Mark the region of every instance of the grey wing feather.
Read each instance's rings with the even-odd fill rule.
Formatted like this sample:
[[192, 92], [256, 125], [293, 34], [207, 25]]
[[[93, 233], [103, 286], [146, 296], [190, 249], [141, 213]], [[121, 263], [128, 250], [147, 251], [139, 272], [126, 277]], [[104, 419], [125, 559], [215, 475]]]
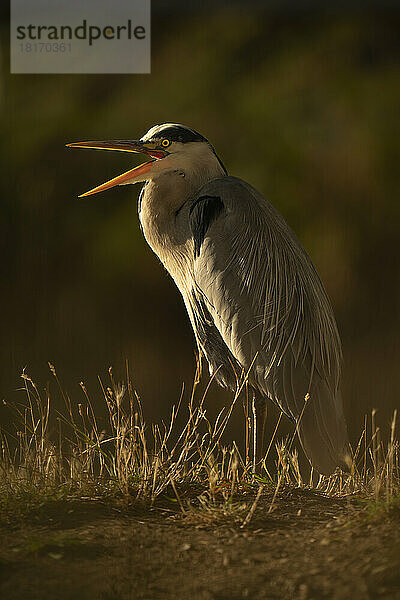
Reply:
[[[347, 436], [339, 387], [342, 354], [339, 336], [329, 300], [313, 265], [296, 237], [277, 210], [260, 194], [246, 182], [233, 177], [223, 177], [205, 185], [193, 205], [199, 211], [196, 228], [190, 223], [194, 242], [193, 273], [193, 297], [202, 301], [229, 353], [229, 360], [246, 371], [252, 365], [249, 380], [253, 387], [276, 402], [289, 417], [298, 422], [300, 415], [299, 436], [306, 453], [314, 466], [322, 473], [329, 473], [338, 465], [343, 466], [347, 451]], [[213, 343], [204, 339], [202, 345], [210, 362], [223, 364], [220, 347], [217, 356], [213, 351]], [[305, 395], [311, 396], [304, 409]], [[201, 215], [209, 217], [202, 222]], [[206, 204], [199, 198], [207, 198]]]

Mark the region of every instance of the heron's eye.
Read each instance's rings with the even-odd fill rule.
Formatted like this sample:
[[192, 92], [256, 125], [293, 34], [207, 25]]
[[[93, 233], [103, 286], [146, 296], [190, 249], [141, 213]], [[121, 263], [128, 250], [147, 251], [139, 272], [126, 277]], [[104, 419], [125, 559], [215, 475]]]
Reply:
[[161, 143], [162, 146], [164, 147], [168, 147], [170, 144], [171, 143], [170, 140], [166, 139], [163, 139]]

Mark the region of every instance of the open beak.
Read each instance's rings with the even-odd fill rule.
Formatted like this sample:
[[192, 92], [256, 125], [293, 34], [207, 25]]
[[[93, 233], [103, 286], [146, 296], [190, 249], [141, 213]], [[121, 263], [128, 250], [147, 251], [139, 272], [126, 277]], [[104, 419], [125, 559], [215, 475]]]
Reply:
[[[151, 170], [152, 164], [154, 160], [163, 158], [168, 155], [168, 152], [155, 147], [155, 144], [143, 142], [139, 140], [117, 140], [115, 141], [89, 141], [70, 143], [65, 146], [69, 147], [88, 148], [94, 149], [141, 153], [151, 156], [152, 160], [148, 161], [80, 195], [82, 197], [98, 193], [118, 185], [123, 185], [129, 183], [135, 183], [135, 179]], [[137, 181], [144, 181], [141, 177]]]

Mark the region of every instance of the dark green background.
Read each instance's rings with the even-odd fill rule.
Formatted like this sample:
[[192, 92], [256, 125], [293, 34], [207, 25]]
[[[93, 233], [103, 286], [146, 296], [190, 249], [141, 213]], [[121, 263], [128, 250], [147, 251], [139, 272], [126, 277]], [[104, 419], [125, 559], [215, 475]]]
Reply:
[[[165, 10], [156, 1], [153, 5], [151, 75], [9, 75], [7, 25], [3, 29], [1, 93], [2, 135], [1, 157], [2, 215], [0, 223], [1, 257], [1, 291], [0, 398], [18, 399], [19, 375], [23, 367], [43, 386], [49, 378], [46, 360], [54, 363], [74, 402], [80, 401], [79, 380], [85, 380], [90, 391], [100, 404], [97, 375], [104, 376], [110, 364], [120, 377], [127, 359], [150, 420], [167, 416], [170, 405], [178, 399], [183, 381], [189, 389], [194, 371], [194, 341], [179, 293], [142, 238], [136, 214], [140, 186], [116, 188], [97, 196], [77, 200], [77, 195], [138, 163], [141, 159], [120, 153], [68, 150], [63, 146], [68, 140], [138, 138], [153, 124], [168, 121], [186, 123], [211, 139], [230, 173], [243, 178], [263, 192], [281, 211], [313, 259], [331, 297], [342, 336], [345, 360], [343, 383], [346, 412], [353, 437], [360, 430], [364, 412], [379, 407], [383, 425], [399, 402], [400, 373], [399, 368], [400, 277], [399, 272], [400, 72], [399, 14], [394, 9], [342, 10], [275, 8], [260, 3], [202, 4], [197, 11], [176, 1]], [[212, 388], [209, 405], [221, 406], [229, 396]]]

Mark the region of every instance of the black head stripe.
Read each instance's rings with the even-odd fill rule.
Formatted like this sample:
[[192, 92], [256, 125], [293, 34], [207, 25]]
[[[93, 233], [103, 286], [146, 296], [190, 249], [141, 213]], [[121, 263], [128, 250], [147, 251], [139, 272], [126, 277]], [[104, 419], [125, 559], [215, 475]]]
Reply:
[[153, 136], [153, 139], [161, 139], [165, 138], [173, 142], [179, 142], [183, 143], [192, 142], [207, 142], [206, 138], [194, 130], [184, 126], [178, 125], [172, 125], [166, 127], [162, 129]]
[[213, 147], [207, 139], [199, 133], [188, 127], [177, 124], [171, 124], [163, 127], [156, 133], [152, 135], [151, 139], [156, 140], [168, 139], [172, 142], [188, 143], [191, 142], [203, 142], [207, 143], [212, 151], [213, 151], [225, 174], [227, 174], [225, 167], [216, 153]]

